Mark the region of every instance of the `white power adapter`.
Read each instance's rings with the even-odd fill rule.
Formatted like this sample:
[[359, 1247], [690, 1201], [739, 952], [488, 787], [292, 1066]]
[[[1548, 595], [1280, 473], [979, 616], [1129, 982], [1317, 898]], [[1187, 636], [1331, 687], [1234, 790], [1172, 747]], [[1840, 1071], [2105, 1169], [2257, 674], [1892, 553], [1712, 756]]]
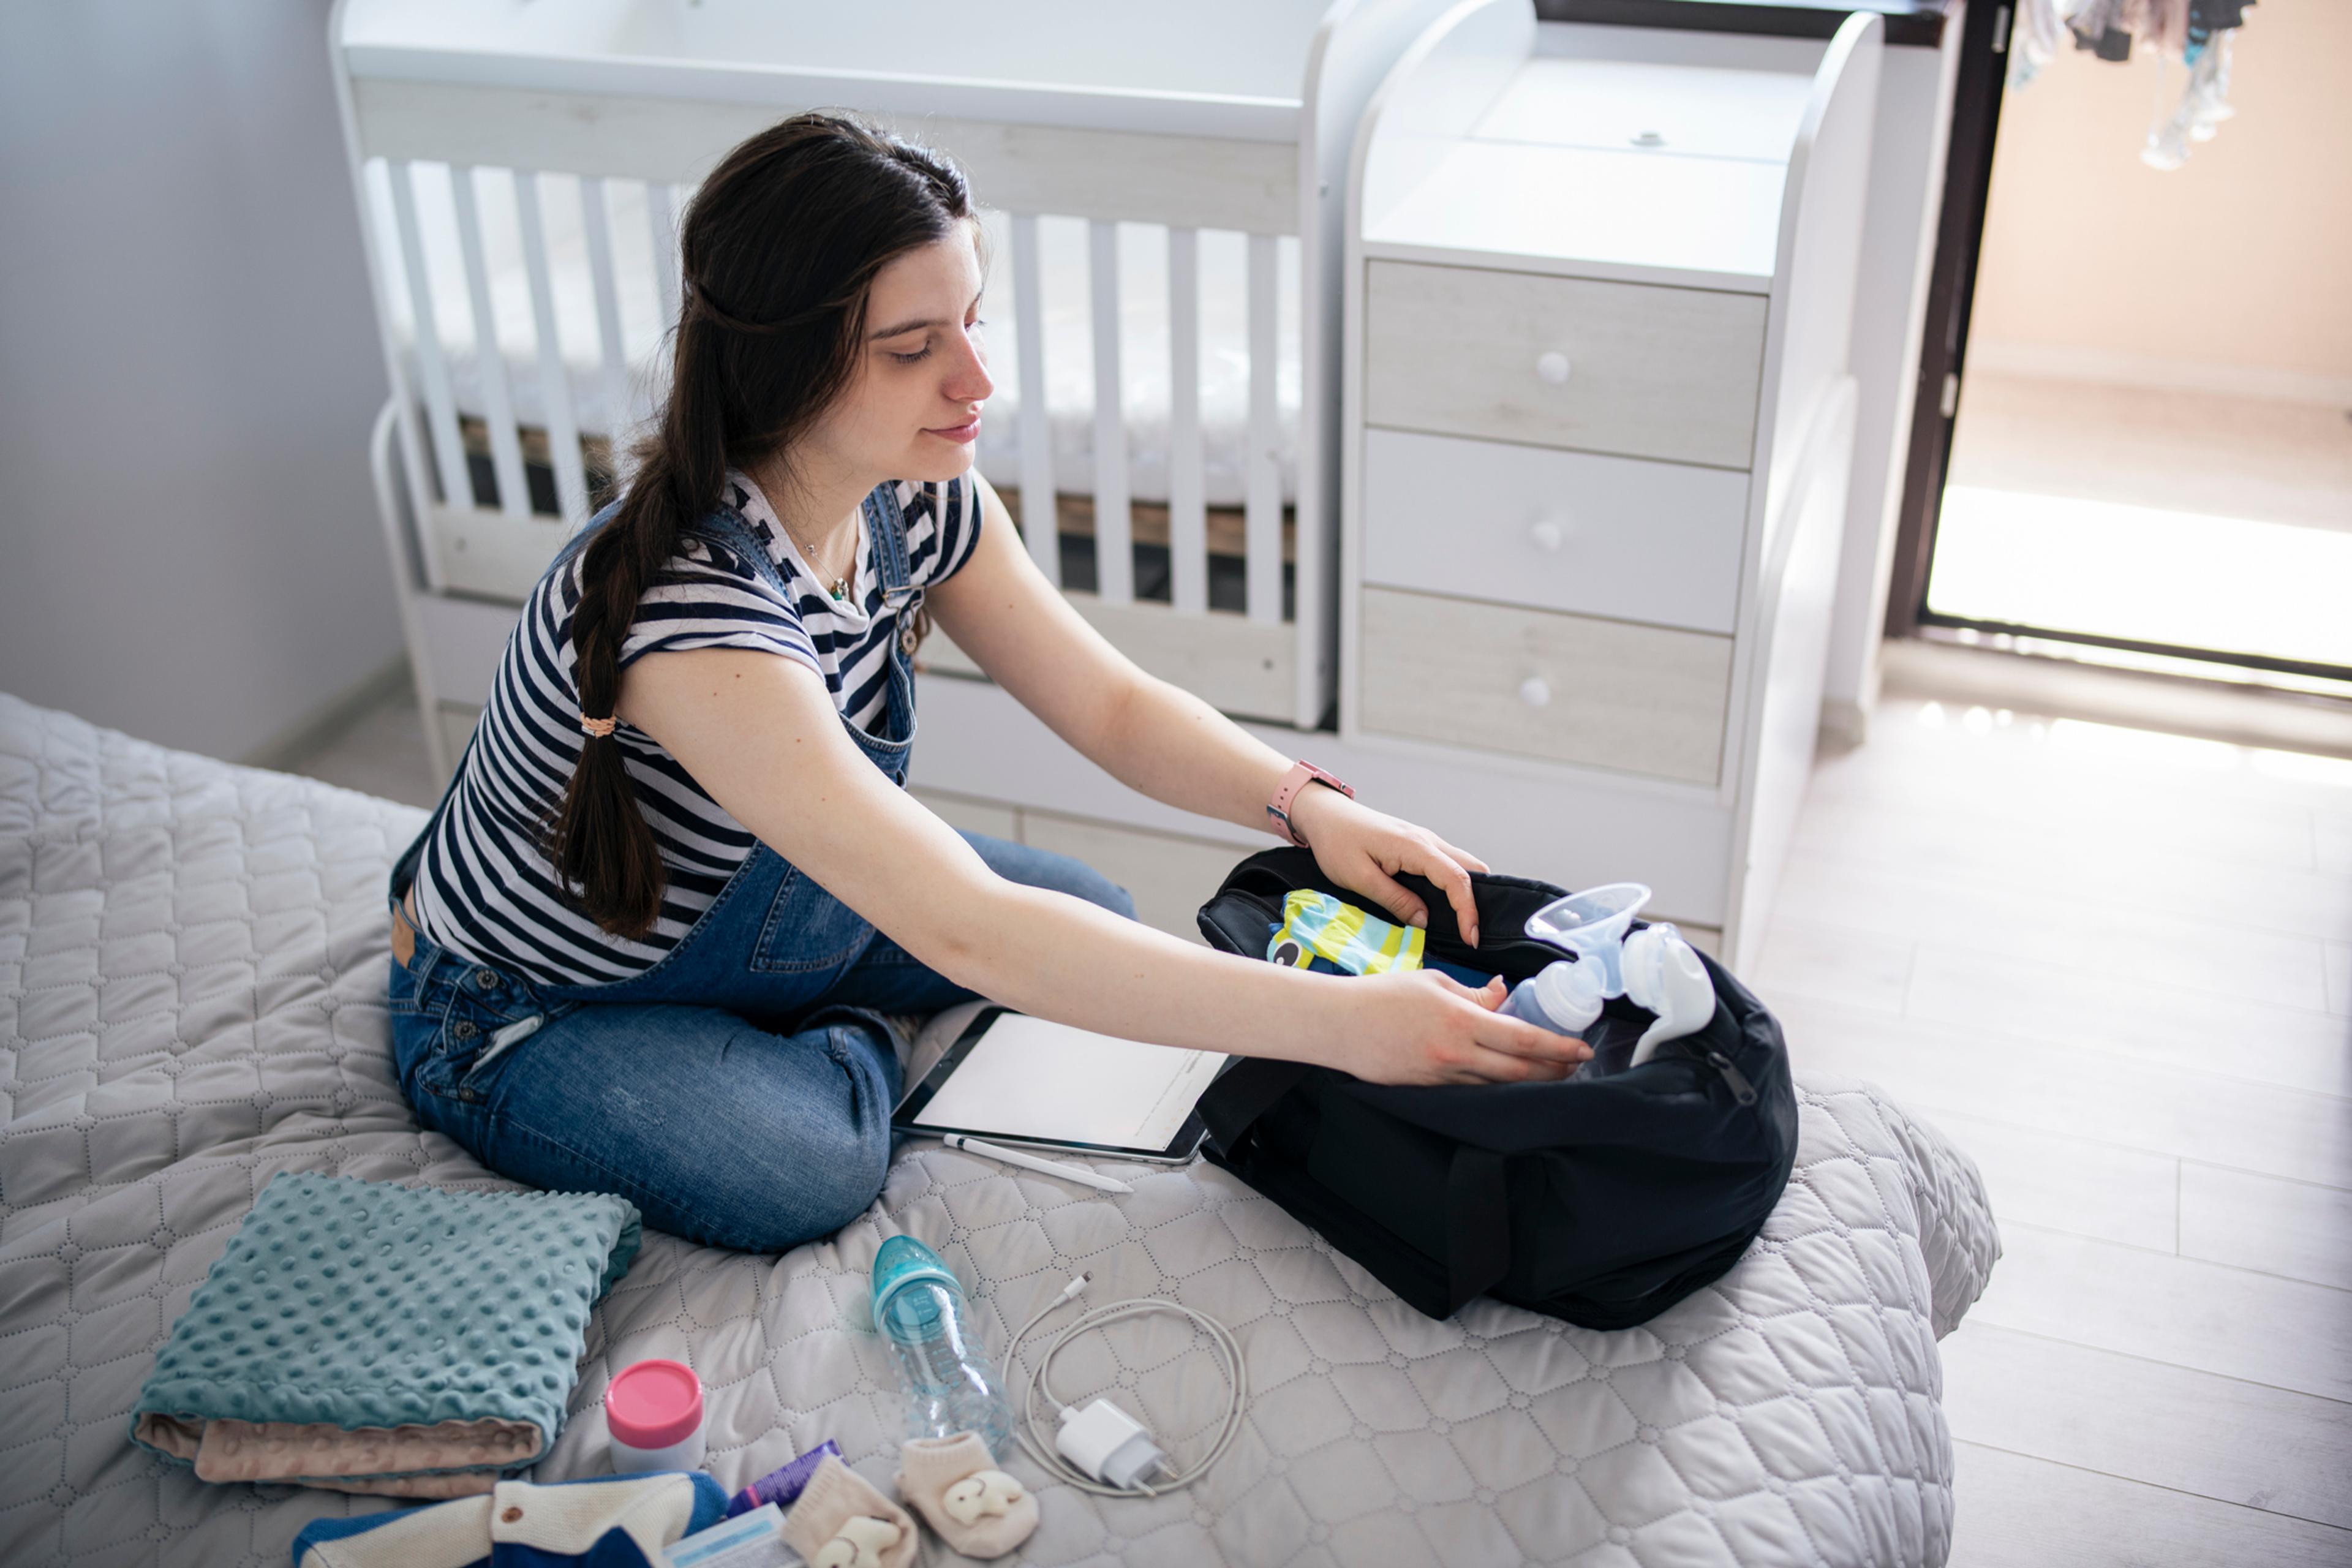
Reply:
[[1173, 1473], [1165, 1455], [1143, 1426], [1108, 1399], [1097, 1397], [1083, 1408], [1063, 1407], [1055, 1448], [1066, 1459], [1091, 1477], [1123, 1491], [1134, 1489], [1144, 1478], [1158, 1473]]
[[[1223, 1456], [1240, 1427], [1249, 1392], [1246, 1367], [1239, 1343], [1223, 1325], [1193, 1309], [1163, 1299], [1149, 1298], [1117, 1303], [1085, 1313], [1056, 1334], [1032, 1368], [1023, 1388], [1016, 1430], [1022, 1446], [1045, 1470], [1078, 1490], [1107, 1497], [1153, 1497], [1194, 1484]], [[1097, 1397], [1083, 1406], [1065, 1405], [1050, 1386], [1054, 1359], [1076, 1337], [1124, 1321], [1159, 1313], [1185, 1319], [1222, 1361], [1230, 1397], [1205, 1454], [1181, 1472], [1141, 1424], [1107, 1398]], [[1046, 1317], [1085, 1291], [1092, 1277], [1081, 1272], [1013, 1335], [1007, 1348], [1007, 1363], [1018, 1366], [1022, 1344]], [[1059, 1411], [1060, 1426], [1048, 1452], [1038, 1408], [1040, 1394], [1046, 1409]]]

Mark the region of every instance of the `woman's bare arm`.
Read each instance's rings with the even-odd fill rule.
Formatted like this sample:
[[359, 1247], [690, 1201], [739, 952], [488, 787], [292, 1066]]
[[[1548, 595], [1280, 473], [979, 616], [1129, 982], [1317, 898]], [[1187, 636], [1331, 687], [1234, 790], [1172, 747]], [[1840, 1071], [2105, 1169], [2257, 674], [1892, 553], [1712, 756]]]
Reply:
[[[983, 524], [971, 561], [927, 596], [940, 625], [988, 674], [1081, 753], [1137, 791], [1181, 809], [1271, 832], [1265, 806], [1290, 766], [1290, 759], [1268, 747], [1193, 694], [1140, 670], [1081, 617], [1030, 562], [1000, 498], [975, 472], [971, 478], [983, 505]], [[1426, 923], [1422, 901], [1395, 879], [1402, 870], [1422, 874], [1443, 889], [1467, 939], [1475, 942], [1479, 927], [1468, 871], [1487, 869], [1482, 861], [1423, 829], [1318, 787], [1298, 795], [1294, 816], [1328, 874], [1414, 925]]]
[[624, 672], [617, 713], [666, 748], [718, 803], [762, 840], [928, 965], [954, 982], [1025, 1012], [1125, 1038], [1329, 1065], [1380, 1082], [1448, 1082], [1560, 1077], [1589, 1054], [1580, 1044], [1496, 1013], [1500, 987], [1475, 994], [1433, 973], [1354, 979], [1318, 975], [1209, 952], [1064, 895], [999, 879], [961, 837], [878, 772], [846, 734], [822, 680], [813, 669], [778, 655], [733, 649], [647, 655]]

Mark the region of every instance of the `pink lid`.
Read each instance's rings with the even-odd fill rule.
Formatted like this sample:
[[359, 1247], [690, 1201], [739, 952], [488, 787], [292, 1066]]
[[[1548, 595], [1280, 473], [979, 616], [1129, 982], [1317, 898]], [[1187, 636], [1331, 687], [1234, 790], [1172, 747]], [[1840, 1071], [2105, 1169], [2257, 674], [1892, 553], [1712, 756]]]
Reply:
[[634, 1363], [612, 1378], [604, 1402], [611, 1437], [630, 1447], [642, 1450], [665, 1448], [687, 1439], [701, 1426], [704, 1415], [702, 1385], [692, 1369], [675, 1360], [653, 1359]]

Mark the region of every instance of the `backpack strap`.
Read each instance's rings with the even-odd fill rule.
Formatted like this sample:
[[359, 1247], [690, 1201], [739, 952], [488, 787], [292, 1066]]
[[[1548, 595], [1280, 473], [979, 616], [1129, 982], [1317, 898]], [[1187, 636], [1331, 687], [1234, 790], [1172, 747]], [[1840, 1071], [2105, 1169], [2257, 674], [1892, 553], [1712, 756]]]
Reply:
[[1447, 1314], [1486, 1291], [1506, 1275], [1512, 1258], [1506, 1159], [1500, 1152], [1464, 1142], [1456, 1145], [1448, 1173], [1446, 1236]]
[[1196, 1108], [1215, 1147], [1229, 1155], [1237, 1150], [1250, 1128], [1311, 1070], [1307, 1064], [1260, 1058], [1242, 1058], [1217, 1079]]
[[[1466, 1142], [1456, 1144], [1448, 1171], [1445, 1197], [1445, 1304], [1441, 1317], [1484, 1294], [1505, 1277], [1512, 1258], [1506, 1155]], [[1305, 1064], [1255, 1058], [1241, 1059], [1221, 1076], [1199, 1103], [1198, 1111], [1221, 1158], [1236, 1156], [1251, 1129], [1314, 1070]]]

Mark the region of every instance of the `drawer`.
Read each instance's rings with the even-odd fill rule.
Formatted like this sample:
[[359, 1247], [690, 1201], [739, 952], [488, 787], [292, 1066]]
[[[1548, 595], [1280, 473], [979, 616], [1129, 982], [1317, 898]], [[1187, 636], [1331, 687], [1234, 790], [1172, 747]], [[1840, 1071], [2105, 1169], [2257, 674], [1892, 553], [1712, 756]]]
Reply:
[[1745, 472], [1381, 429], [1367, 429], [1362, 473], [1363, 578], [1389, 586], [1728, 634], [1736, 622], [1748, 480]]
[[1369, 262], [1364, 330], [1367, 422], [1375, 425], [1738, 468], [1749, 467], [1768, 303], [1763, 296], [1388, 261]]
[[1361, 594], [1360, 724], [1365, 731], [1709, 784], [1719, 775], [1733, 639], [1717, 636], [1367, 586]]

